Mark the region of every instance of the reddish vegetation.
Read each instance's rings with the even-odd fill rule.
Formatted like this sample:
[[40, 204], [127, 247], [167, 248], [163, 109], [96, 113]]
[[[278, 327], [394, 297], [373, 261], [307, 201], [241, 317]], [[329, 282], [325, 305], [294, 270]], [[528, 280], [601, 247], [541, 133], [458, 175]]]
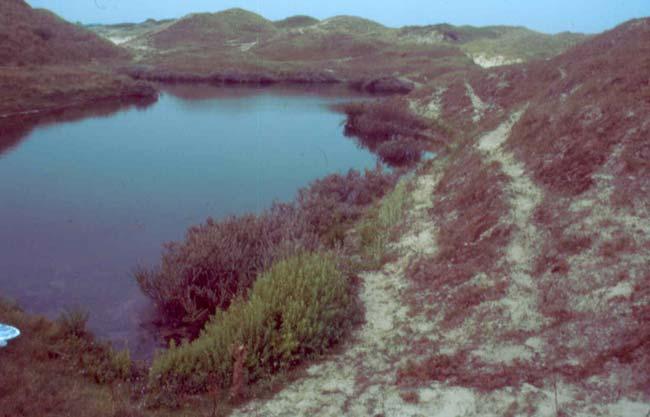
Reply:
[[[475, 152], [466, 149], [446, 171], [434, 193], [434, 207], [431, 213], [438, 228], [438, 254], [430, 259], [422, 259], [411, 265], [408, 274], [414, 284], [416, 291], [426, 290], [428, 302], [435, 306], [434, 300], [444, 302], [448, 312], [446, 319], [448, 325], [458, 324], [472, 307], [491, 299], [499, 298], [507, 288], [507, 283], [495, 277], [503, 276], [505, 272], [498, 261], [503, 249], [509, 242], [511, 231], [509, 226], [500, 225], [500, 220], [509, 210], [503, 190], [507, 177], [500, 172], [498, 163], [486, 164]], [[491, 278], [485, 287], [466, 283], [481, 271]]]
[[36, 117], [49, 117], [51, 112], [66, 109], [87, 107], [90, 103], [104, 105], [106, 101], [135, 100], [144, 98], [155, 99], [158, 94], [153, 87], [136, 82], [126, 76], [118, 76], [112, 68], [129, 59], [129, 53], [79, 26], [64, 21], [48, 11], [32, 8], [22, 0], [3, 0], [0, 4], [0, 98], [0, 134], [14, 134], [17, 124], [22, 124], [26, 120], [7, 120], [7, 116], [22, 112], [31, 112], [28, 124], [32, 124]]
[[579, 235], [567, 233], [566, 230], [574, 223], [577, 218], [587, 215], [589, 211], [584, 211], [570, 215], [567, 206], [569, 202], [562, 200], [556, 200], [552, 202], [547, 197], [542, 205], [538, 206], [534, 213], [533, 219], [545, 233], [545, 238], [540, 252], [535, 260], [534, 275], [539, 276], [546, 272], [557, 275], [566, 275], [569, 271], [568, 259], [572, 256], [580, 254], [591, 247], [593, 237], [589, 235]]
[[[572, 336], [566, 335], [564, 340], [553, 340], [559, 344], [536, 361], [527, 361], [515, 360], [511, 363], [500, 363], [490, 364], [470, 355], [468, 351], [461, 351], [452, 355], [432, 355], [422, 361], [409, 363], [397, 370], [396, 384], [402, 387], [414, 387], [425, 386], [435, 381], [455, 386], [461, 386], [475, 389], [482, 393], [510, 387], [519, 388], [523, 383], [541, 387], [560, 377], [566, 382], [585, 385], [590, 377], [601, 374], [614, 366], [623, 367], [633, 365], [639, 367], [634, 379], [626, 382], [625, 386], [618, 387], [618, 391], [628, 388], [640, 393], [650, 382], [650, 336], [650, 331], [646, 329], [636, 334], [620, 335], [626, 337], [604, 350], [590, 350], [586, 348], [581, 354], [579, 364], [568, 364], [568, 349], [561, 346], [567, 346]], [[646, 306], [639, 318], [647, 320], [650, 316], [650, 309]], [[578, 323], [579, 319], [570, 318]]]
[[420, 401], [418, 393], [414, 391], [408, 391], [406, 392], [401, 392], [400, 396], [404, 402], [413, 404], [417, 404]]
[[544, 87], [540, 88], [521, 122], [515, 127], [510, 143], [519, 158], [525, 161], [539, 182], [547, 186], [550, 191], [562, 195], [575, 196], [589, 189], [593, 184], [592, 174], [604, 165], [617, 145], [632, 146], [634, 150], [625, 152], [626, 156], [623, 171], [630, 175], [639, 174], [647, 170], [647, 159], [645, 165], [641, 160], [647, 146], [644, 142], [648, 132], [647, 123], [642, 118], [650, 109], [650, 77], [647, 72], [650, 64], [650, 29], [645, 21], [630, 23], [606, 33], [540, 66], [535, 72], [549, 74], [544, 78], [553, 80]]
[[345, 230], [361, 217], [371, 203], [382, 196], [395, 185], [398, 178], [398, 174], [385, 172], [378, 166], [373, 170], [366, 170], [363, 174], [355, 170], [350, 170], [346, 175], [334, 174], [315, 181], [308, 187], [300, 190], [297, 199], [300, 211], [309, 226], [327, 246], [334, 246], [343, 241]]
[[[636, 140], [628, 139], [621, 153], [620, 162], [615, 165], [612, 173], [615, 177], [614, 184], [615, 190], [611, 197], [614, 207], [643, 208], [643, 199], [639, 199], [640, 196], [647, 196], [650, 191], [650, 145], [647, 138], [650, 138], [650, 120], [646, 120], [634, 135]], [[650, 104], [650, 90], [646, 99], [646, 105]]]
[[441, 125], [418, 116], [409, 111], [407, 102], [400, 98], [392, 98], [377, 102], [366, 102], [346, 104], [339, 108], [349, 116], [345, 128], [346, 135], [358, 137], [361, 145], [378, 154], [385, 163], [398, 167], [405, 166], [410, 166], [419, 161], [424, 151], [432, 151], [439, 152], [444, 149], [450, 138], [450, 131]]
[[540, 386], [547, 374], [542, 370], [541, 364], [535, 367], [519, 362], [508, 365], [490, 365], [476, 358], [472, 358], [465, 351], [454, 355], [434, 355], [419, 363], [410, 363], [398, 370], [396, 383], [403, 387], [418, 386], [435, 381], [472, 388], [482, 392], [487, 392], [508, 387], [518, 387], [525, 383]]
[[3, 0], [0, 4], [0, 65], [35, 65], [70, 63], [87, 63], [93, 60], [105, 61], [129, 57], [128, 52], [99, 37], [95, 34], [77, 25], [66, 22], [47, 10], [39, 9], [32, 9], [24, 0]]
[[[558, 377], [614, 402], [622, 392], [632, 395], [646, 393], [650, 382], [650, 291], [646, 288], [650, 278], [646, 270], [650, 247], [646, 231], [648, 211], [647, 196], [650, 189], [650, 147], [647, 140], [650, 130], [650, 20], [645, 19], [626, 24], [551, 60], [467, 74], [464, 81], [456, 75], [447, 78], [442, 103], [444, 120], [456, 127], [469, 123], [473, 108], [463, 86], [466, 80], [490, 107], [478, 127], [484, 132], [511, 113], [528, 105], [527, 110], [514, 128], [506, 146], [527, 168], [526, 172], [545, 193], [541, 204], [535, 209], [532, 220], [539, 234], [531, 270], [540, 313], [549, 321], [535, 335], [546, 342], [535, 361], [488, 365], [472, 355], [472, 339], [454, 355], [431, 355], [432, 345], [413, 342], [412, 352], [427, 359], [400, 369], [397, 381], [402, 387], [418, 386], [437, 381], [488, 391], [525, 384], [544, 385]], [[413, 302], [431, 304], [434, 312], [445, 312], [442, 326], [459, 325], [476, 304], [503, 296], [508, 284], [493, 277], [506, 277], [502, 248], [507, 245], [510, 229], [499, 222], [508, 210], [502, 197], [504, 181], [497, 166], [487, 166], [470, 150], [473, 142], [460, 143], [435, 194], [433, 214], [438, 233], [438, 254], [433, 258], [414, 262], [409, 273], [414, 282]], [[514, 331], [491, 337], [521, 343], [532, 334]], [[467, 282], [478, 273], [485, 273], [489, 279], [489, 289]], [[591, 376], [602, 376], [619, 382], [608, 384]], [[573, 204], [580, 198], [586, 198], [581, 208]]]
[[462, 80], [453, 80], [447, 87], [442, 97], [442, 117], [446, 120], [458, 125], [467, 124], [472, 118], [473, 109], [471, 99], [467, 94], [467, 90], [465, 84]]
[[[648, 136], [650, 125], [643, 117], [650, 108], [650, 86], [648, 72], [650, 65], [650, 31], [647, 19], [630, 22], [580, 45], [553, 59], [546, 61], [533, 62], [525, 66], [516, 66], [493, 69], [487, 74], [478, 71], [467, 74], [467, 80], [482, 99], [494, 104], [492, 114], [502, 115], [500, 108], [508, 112], [526, 104], [530, 105], [521, 120], [515, 127], [509, 145], [519, 159], [524, 161], [539, 183], [545, 186], [549, 192], [568, 197], [581, 194], [593, 185], [592, 175], [603, 166], [617, 146], [622, 146], [621, 163], [616, 166], [614, 174], [617, 179], [617, 192], [615, 202], [629, 206], [638, 192], [648, 189], [647, 145], [643, 140]], [[466, 120], [472, 104], [463, 95], [463, 82], [454, 77], [444, 98], [445, 117], [452, 121], [462, 114], [461, 122]]]

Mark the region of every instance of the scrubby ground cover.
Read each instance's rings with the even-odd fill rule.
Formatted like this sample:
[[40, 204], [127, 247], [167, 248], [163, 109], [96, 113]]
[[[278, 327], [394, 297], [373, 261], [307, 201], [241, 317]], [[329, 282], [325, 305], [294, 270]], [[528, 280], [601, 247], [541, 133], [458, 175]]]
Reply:
[[[649, 23], [646, 18], [626, 24], [553, 60], [519, 67], [446, 76], [406, 97], [419, 116], [438, 119], [456, 133], [456, 139], [428, 173], [420, 172], [413, 190], [415, 205], [402, 219], [407, 225], [395, 247], [400, 253], [377, 273], [363, 274], [361, 295], [368, 320], [346, 351], [310, 368], [307, 377], [289, 386], [270, 400], [251, 403], [240, 411], [239, 415], [326, 415], [555, 416], [559, 415], [644, 416], [650, 411], [648, 392], [650, 356], [647, 321], [649, 240], [647, 203], [645, 165], [640, 159], [646, 145], [648, 61], [641, 52], [647, 46]], [[631, 64], [631, 69], [619, 66], [620, 60]]]
[[[518, 69], [506, 69], [469, 77], [488, 108], [483, 117], [474, 121], [485, 133], [471, 134], [458, 150], [460, 156], [449, 160], [447, 172], [457, 171], [455, 188], [435, 197], [432, 212], [456, 219], [445, 207], [457, 192], [469, 199], [477, 195], [466, 175], [480, 172], [482, 163], [493, 164], [481, 180], [498, 174], [503, 180], [490, 180], [508, 205], [496, 211], [502, 216], [490, 228], [490, 198], [481, 198], [468, 208], [457, 205], [459, 224], [452, 226], [440, 218], [437, 255], [420, 258], [409, 275], [414, 283], [410, 302], [415, 314], [427, 310], [435, 326], [448, 330], [432, 339], [413, 344], [413, 349], [426, 357], [399, 368], [396, 382], [403, 387], [459, 386], [493, 407], [512, 401], [500, 411], [506, 415], [643, 415], [649, 411], [647, 392], [648, 357], [647, 295], [643, 288], [648, 279], [648, 214], [643, 208], [646, 196], [629, 197], [630, 188], [620, 189], [620, 200], [614, 192], [617, 177], [645, 183], [642, 166], [623, 162], [632, 149], [643, 149], [645, 123], [629, 117], [648, 116], [637, 72], [606, 67], [598, 56], [611, 54], [647, 69], [647, 62], [627, 54], [645, 48], [637, 43], [648, 38], [647, 19], [628, 23], [548, 63], [540, 63], [527, 68], [531, 76]], [[479, 230], [479, 243], [499, 229], [511, 229], [494, 252], [482, 250], [467, 258], [482, 265], [468, 277], [476, 292], [462, 283], [440, 290], [450, 273], [434, 279], [437, 268], [452, 265], [458, 258], [445, 256], [446, 234], [471, 226], [476, 218], [486, 222], [487, 230]], [[476, 245], [476, 234], [467, 233], [458, 241], [462, 248], [452, 254], [469, 253]], [[466, 101], [448, 101], [469, 116], [477, 109], [468, 90]], [[486, 413], [489, 407], [475, 402], [469, 415]], [[470, 164], [463, 160], [472, 154], [481, 159]], [[463, 296], [461, 305], [453, 302], [456, 291]], [[636, 171], [634, 175], [621, 175], [623, 167]], [[475, 207], [481, 207], [481, 217], [471, 215]], [[422, 277], [432, 277], [431, 281], [422, 286]], [[498, 293], [489, 289], [503, 283]], [[486, 184], [479, 189], [484, 193], [491, 188]], [[459, 319], [450, 324], [449, 313]], [[495, 128], [494, 117], [503, 120]], [[458, 112], [446, 113], [453, 119]]]
[[412, 112], [409, 108], [406, 100], [396, 97], [376, 101], [344, 104], [336, 108], [347, 115], [345, 130], [346, 135], [354, 137], [364, 147], [377, 154], [385, 164], [395, 167], [412, 167], [422, 160], [424, 152], [445, 153], [448, 144], [453, 140], [453, 131], [445, 125], [435, 120], [428, 119]]
[[237, 297], [246, 296], [260, 274], [277, 262], [300, 253], [341, 248], [348, 230], [357, 222], [372, 204], [394, 186], [398, 174], [385, 171], [380, 166], [363, 174], [352, 169], [346, 175], [334, 174], [315, 181], [309, 186], [299, 191], [296, 202], [289, 204], [277, 204], [262, 214], [238, 216], [216, 221], [209, 219], [205, 224], [190, 228], [184, 241], [166, 244], [160, 268], [142, 268], [135, 273], [143, 292], [154, 301], [161, 315], [159, 323], [169, 336], [179, 340], [184, 337], [195, 338], [216, 310], [226, 310]]
[[118, 415], [118, 409], [126, 410], [130, 406], [120, 401], [129, 397], [124, 394], [127, 382], [137, 374], [126, 352], [114, 352], [109, 346], [95, 342], [85, 329], [85, 315], [72, 312], [65, 315], [57, 322], [52, 322], [40, 317], [29, 316], [8, 301], [0, 301], [0, 321], [19, 327], [23, 334], [0, 352], [0, 365], [2, 372], [0, 383], [0, 415], [8, 417], [49, 416], [63, 416]]

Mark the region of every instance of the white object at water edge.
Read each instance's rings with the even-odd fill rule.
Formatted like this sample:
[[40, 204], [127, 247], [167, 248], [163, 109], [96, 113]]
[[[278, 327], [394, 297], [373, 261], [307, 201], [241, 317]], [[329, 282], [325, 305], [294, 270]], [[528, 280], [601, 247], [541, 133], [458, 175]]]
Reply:
[[6, 346], [8, 341], [17, 337], [20, 335], [20, 331], [16, 328], [11, 326], [0, 323], [0, 347]]

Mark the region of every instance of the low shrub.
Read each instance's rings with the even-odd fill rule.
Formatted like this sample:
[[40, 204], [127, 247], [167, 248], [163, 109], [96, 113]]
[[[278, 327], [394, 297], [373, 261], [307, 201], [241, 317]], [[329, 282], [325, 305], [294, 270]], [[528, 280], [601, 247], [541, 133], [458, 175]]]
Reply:
[[310, 186], [300, 190], [295, 204], [277, 204], [260, 215], [248, 215], [228, 218], [218, 222], [209, 219], [205, 224], [190, 228], [184, 241], [166, 244], [160, 268], [139, 268], [134, 274], [143, 292], [155, 302], [159, 312], [158, 324], [174, 339], [195, 338], [215, 311], [228, 309], [232, 301], [240, 296], [245, 298], [257, 277], [272, 264], [302, 251], [313, 251], [322, 246], [332, 249], [341, 245], [348, 229], [363, 216], [368, 207], [394, 187], [399, 174], [386, 172], [379, 166], [363, 173], [352, 169], [345, 175], [333, 174], [313, 182]]
[[253, 284], [257, 275], [277, 260], [293, 254], [297, 250], [314, 250], [318, 245], [318, 239], [312, 233], [300, 212], [294, 206], [277, 204], [263, 214], [228, 218], [218, 222], [209, 219], [205, 224], [190, 228], [184, 241], [166, 244], [160, 269], [140, 269], [134, 274], [141, 288], [156, 304], [160, 313], [160, 323], [177, 331], [184, 336], [195, 337], [215, 311], [227, 308], [236, 297], [245, 295]]
[[376, 151], [382, 161], [389, 165], [397, 167], [410, 166], [420, 161], [423, 152], [427, 149], [421, 142], [411, 139], [398, 139], [400, 138], [384, 142], [378, 145]]
[[409, 111], [408, 104], [402, 100], [393, 98], [375, 102], [348, 103], [337, 107], [338, 110], [344, 112], [348, 117], [345, 127], [345, 135], [357, 137], [361, 145], [373, 152], [378, 153], [384, 162], [392, 166], [402, 166], [411, 165], [419, 161], [423, 150], [438, 151], [445, 146], [451, 135], [450, 130], [437, 122], [423, 118]]
[[73, 308], [71, 309], [65, 309], [61, 314], [58, 321], [61, 327], [61, 331], [64, 335], [69, 336], [82, 337], [87, 334], [87, 324], [89, 317], [89, 313], [83, 309], [77, 308]]
[[299, 193], [297, 201], [302, 215], [311, 228], [329, 248], [335, 246], [343, 241], [345, 233], [353, 223], [359, 220], [368, 207], [378, 199], [383, 197], [386, 192], [394, 187], [397, 180], [397, 174], [384, 172], [379, 164], [374, 170], [366, 170], [363, 176], [359, 171], [351, 170], [345, 175], [333, 174], [313, 182], [308, 188], [302, 189]]
[[431, 127], [429, 121], [410, 112], [401, 100], [391, 99], [373, 102], [363, 102], [346, 104], [340, 108], [347, 114], [346, 132], [359, 137], [370, 147], [374, 144], [392, 139], [397, 133], [407, 137], [420, 138], [426, 135], [426, 130]]
[[427, 386], [434, 382], [443, 382], [452, 386], [460, 386], [473, 389], [480, 393], [487, 393], [509, 387], [519, 387], [524, 384], [529, 384], [535, 386], [542, 386], [545, 380], [551, 380], [552, 372], [543, 368], [541, 364], [537, 364], [514, 360], [512, 364], [504, 364], [500, 363], [492, 364], [470, 356], [467, 352], [462, 351], [452, 355], [435, 354], [422, 361], [416, 362], [409, 361], [397, 370], [397, 385], [401, 387], [414, 387]]
[[194, 342], [171, 347], [155, 359], [151, 369], [150, 382], [154, 388], [176, 393], [189, 393], [205, 391], [210, 380], [221, 388], [227, 388], [233, 380], [233, 371], [238, 352], [244, 352], [243, 369], [237, 371], [239, 382], [247, 384], [274, 373], [285, 370], [306, 358], [321, 354], [341, 339], [350, 327], [355, 307], [349, 281], [338, 269], [336, 261], [332, 256], [313, 253], [302, 253], [277, 263], [257, 280], [253, 287], [248, 300], [239, 297], [227, 311], [219, 311]]
[[96, 341], [93, 334], [87, 328], [87, 323], [90, 313], [78, 308], [64, 310], [55, 324], [56, 331], [52, 339], [62, 357], [66, 357], [71, 362], [75, 363], [75, 365], [82, 374], [90, 378], [99, 384], [108, 384], [118, 381], [125, 381], [131, 378], [133, 364], [128, 350], [119, 351], [112, 348], [109, 343]]

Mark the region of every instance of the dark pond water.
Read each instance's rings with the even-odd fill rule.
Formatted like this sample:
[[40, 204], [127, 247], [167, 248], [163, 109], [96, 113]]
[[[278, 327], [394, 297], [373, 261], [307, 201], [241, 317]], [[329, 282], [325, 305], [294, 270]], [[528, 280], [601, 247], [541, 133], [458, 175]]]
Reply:
[[14, 299], [27, 310], [55, 317], [66, 307], [81, 307], [91, 313], [90, 325], [97, 335], [127, 346], [137, 357], [151, 350], [151, 338], [142, 327], [152, 308], [140, 293], [131, 273], [136, 266], [157, 264], [162, 242], [181, 239], [187, 227], [204, 221], [209, 215], [215, 218], [264, 209], [275, 200], [290, 201], [298, 189], [330, 173], [373, 167], [376, 159], [343, 136], [343, 116], [328, 109], [329, 104], [346, 99], [338, 92], [289, 91], [276, 89], [221, 89], [203, 86], [169, 88], [156, 104], [146, 108], [127, 108], [108, 114], [38, 127], [10, 139], [10, 146], [0, 147], [0, 295]]

